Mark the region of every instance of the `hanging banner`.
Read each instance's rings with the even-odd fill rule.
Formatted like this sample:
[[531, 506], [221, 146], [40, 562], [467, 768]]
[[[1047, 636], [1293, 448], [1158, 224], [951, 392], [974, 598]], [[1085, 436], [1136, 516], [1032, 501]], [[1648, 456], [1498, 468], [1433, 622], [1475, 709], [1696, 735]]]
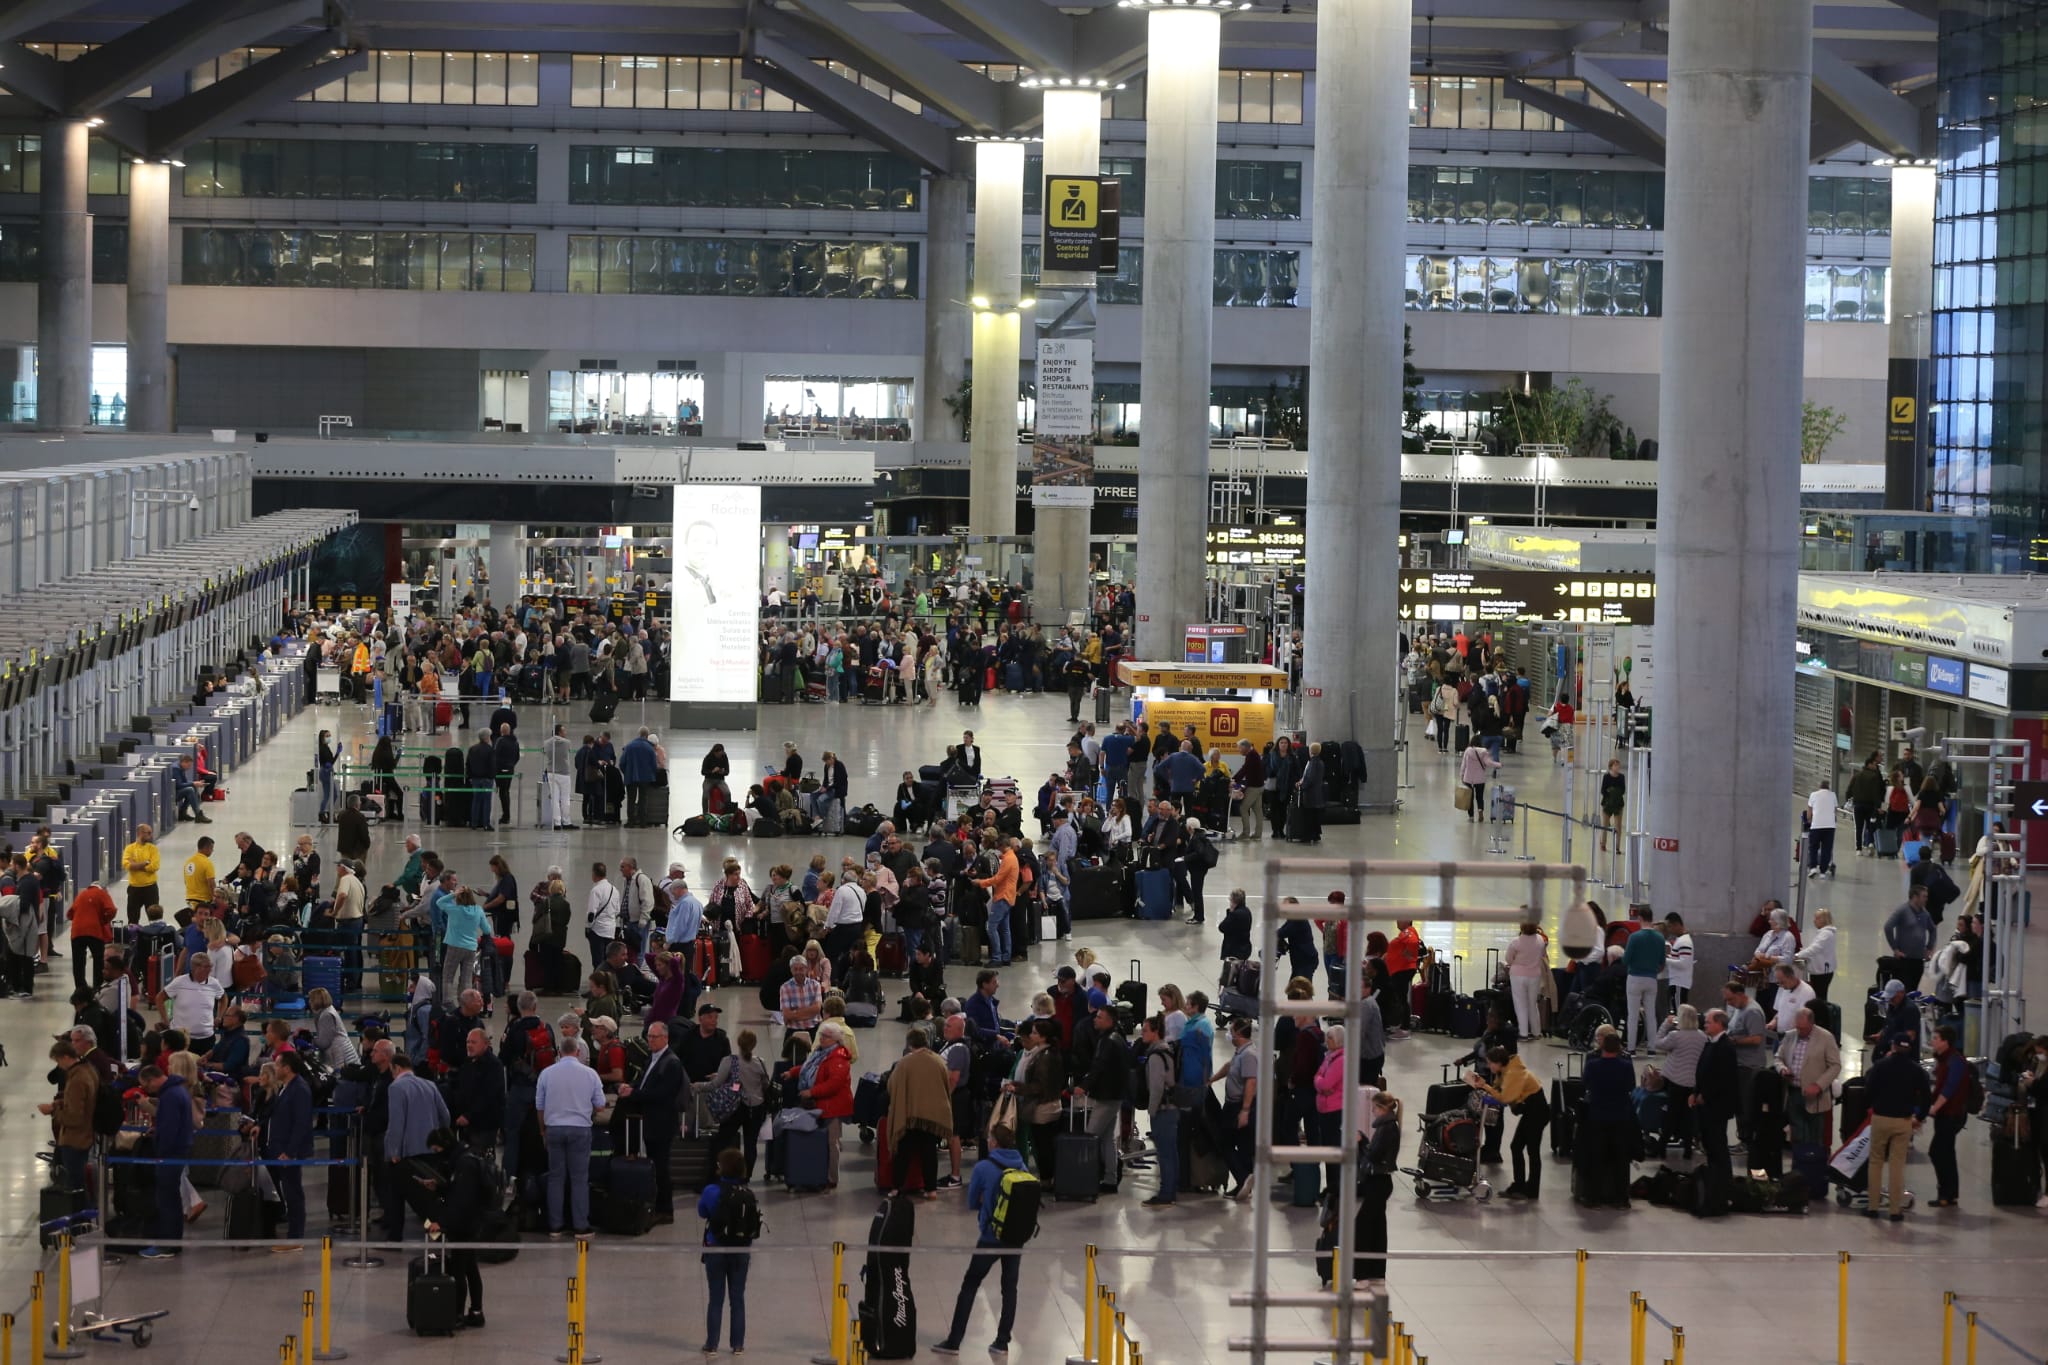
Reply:
[[1045, 338], [1038, 341], [1037, 398], [1031, 501], [1033, 506], [1092, 508], [1093, 498], [1092, 341], [1068, 338]]

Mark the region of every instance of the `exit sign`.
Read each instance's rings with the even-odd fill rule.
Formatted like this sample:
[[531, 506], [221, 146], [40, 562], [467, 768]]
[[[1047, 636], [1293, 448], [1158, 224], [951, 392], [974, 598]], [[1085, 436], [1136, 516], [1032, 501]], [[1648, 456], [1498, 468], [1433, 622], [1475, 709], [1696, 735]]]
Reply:
[[1654, 841], [1654, 851], [1675, 853], [1679, 850], [1680, 842], [1677, 837], [1656, 837]]

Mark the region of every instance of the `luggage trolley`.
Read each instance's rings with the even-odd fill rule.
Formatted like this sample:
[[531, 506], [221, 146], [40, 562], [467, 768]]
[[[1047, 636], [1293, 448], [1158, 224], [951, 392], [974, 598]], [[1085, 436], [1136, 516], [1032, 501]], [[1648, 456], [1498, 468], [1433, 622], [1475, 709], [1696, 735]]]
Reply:
[[1417, 1198], [1427, 1202], [1446, 1202], [1469, 1197], [1482, 1204], [1491, 1198], [1492, 1186], [1479, 1175], [1478, 1155], [1483, 1135], [1483, 1114], [1471, 1105], [1424, 1117], [1419, 1121], [1422, 1137], [1418, 1153], [1419, 1166], [1400, 1168], [1413, 1179]]
[[42, 1232], [68, 1235], [71, 1240], [68, 1252], [61, 1241], [42, 1258], [46, 1282], [58, 1285], [59, 1300], [54, 1313], [66, 1320], [52, 1323], [52, 1342], [62, 1347], [71, 1344], [70, 1339], [80, 1337], [99, 1343], [114, 1344], [125, 1342], [140, 1350], [148, 1347], [153, 1340], [154, 1324], [170, 1316], [170, 1309], [156, 1309], [116, 1314], [105, 1312], [103, 1250], [96, 1240], [86, 1240], [86, 1235], [99, 1231], [97, 1210], [91, 1209], [41, 1225]]

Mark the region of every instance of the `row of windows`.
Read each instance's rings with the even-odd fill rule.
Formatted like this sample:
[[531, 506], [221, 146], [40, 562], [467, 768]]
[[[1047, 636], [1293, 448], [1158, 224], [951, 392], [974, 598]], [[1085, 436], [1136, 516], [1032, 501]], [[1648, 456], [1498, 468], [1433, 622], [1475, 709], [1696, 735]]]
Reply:
[[578, 107], [724, 111], [797, 112], [794, 102], [743, 76], [737, 59], [717, 58], [577, 54], [572, 58], [571, 105]]
[[184, 194], [189, 197], [286, 198], [535, 204], [538, 150], [534, 144], [224, 138], [196, 144], [185, 153]]
[[[310, 102], [381, 103], [471, 106], [537, 106], [539, 57], [532, 53], [379, 50], [371, 53], [365, 68], [297, 97]], [[237, 48], [190, 70], [190, 88], [195, 91], [219, 82], [281, 50], [274, 47]]]
[[[1497, 168], [1459, 165], [1412, 166], [1409, 173], [1408, 220], [1416, 222], [1662, 230], [1664, 223], [1664, 175], [1660, 172]], [[1812, 231], [1890, 234], [1891, 190], [1889, 178], [1818, 177], [1809, 181], [1809, 226]]]
[[496, 292], [529, 292], [533, 289], [536, 239], [532, 234], [445, 232], [383, 232], [247, 228], [227, 229], [187, 228], [183, 234], [183, 280], [184, 284], [406, 290], [458, 290]]
[[910, 299], [918, 296], [917, 245], [900, 242], [829, 242], [800, 240], [578, 235], [569, 238], [568, 291], [580, 293], [819, 298]]
[[[1410, 78], [1409, 126], [1413, 127], [1490, 131], [1571, 132], [1571, 125], [1539, 109], [1504, 95], [1502, 79], [1460, 75]], [[1525, 83], [1573, 101], [1604, 109], [1610, 107], [1579, 80], [1530, 79]]]
[[1219, 72], [1218, 119], [1223, 123], [1268, 124], [1301, 124], [1304, 120], [1304, 77], [1302, 72], [1237, 69], [1224, 69]]
[[[0, 193], [38, 193], [41, 186], [42, 138], [37, 134], [0, 135]], [[91, 137], [88, 141], [87, 193], [95, 195], [126, 194], [129, 187], [130, 156], [103, 138]]]
[[[0, 223], [0, 282], [13, 283], [37, 282], [41, 277], [41, 224], [31, 220]], [[95, 224], [92, 234], [92, 279], [95, 284], [125, 284], [127, 279], [127, 229], [122, 223]]]
[[888, 154], [851, 151], [792, 151], [752, 148], [575, 146], [570, 149], [570, 203], [592, 204], [790, 209], [913, 210], [919, 206], [921, 183], [918, 166]]
[[[1100, 110], [1101, 118], [1141, 121], [1145, 118], [1145, 83], [1142, 75], [1131, 78], [1120, 87], [1103, 92]], [[999, 83], [1013, 83], [1033, 76], [1033, 68], [1012, 63], [993, 63], [967, 62], [965, 67]]]
[[[1247, 220], [1293, 220], [1302, 216], [1302, 164], [1297, 161], [1221, 159], [1216, 164], [1215, 213], [1218, 219]], [[1122, 213], [1132, 218], [1145, 216], [1145, 158], [1104, 156], [1100, 162], [1100, 174], [1120, 181]], [[1029, 154], [1026, 159], [1022, 209], [1028, 218], [1042, 212], [1043, 157]]]
[[1660, 316], [1662, 263], [1653, 261], [1469, 255], [1408, 255], [1405, 300], [1410, 310], [1555, 314], [1573, 316]]
[[[68, 43], [30, 42], [22, 45], [27, 51], [61, 62], [72, 61], [94, 50], [101, 45], [94, 43]], [[128, 98], [147, 99], [153, 95], [152, 87], [145, 86], [128, 93]]]

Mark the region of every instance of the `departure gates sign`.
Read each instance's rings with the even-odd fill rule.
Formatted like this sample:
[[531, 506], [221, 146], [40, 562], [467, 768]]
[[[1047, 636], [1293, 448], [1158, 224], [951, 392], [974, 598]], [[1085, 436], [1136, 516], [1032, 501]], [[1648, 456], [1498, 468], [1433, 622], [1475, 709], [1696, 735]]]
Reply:
[[1656, 590], [1652, 576], [1563, 571], [1476, 569], [1472, 570], [1404, 571], [1398, 581], [1400, 618], [1405, 621], [1498, 623], [1537, 622], [1608, 624], [1653, 624]]

